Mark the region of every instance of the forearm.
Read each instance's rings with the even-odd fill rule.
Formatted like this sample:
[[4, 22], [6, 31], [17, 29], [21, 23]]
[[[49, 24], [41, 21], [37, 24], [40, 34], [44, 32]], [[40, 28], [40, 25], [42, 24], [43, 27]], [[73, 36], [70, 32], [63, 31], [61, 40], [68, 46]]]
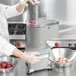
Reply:
[[26, 6], [22, 5], [21, 2], [19, 2], [16, 7], [16, 9], [19, 13], [23, 11]]
[[29, 1], [25, 0], [20, 0], [17, 6], [16, 5], [16, 9], [18, 12], [22, 12], [27, 5], [27, 2]]
[[[4, 15], [6, 19], [17, 16], [23, 13], [24, 9], [25, 6], [21, 5], [20, 2], [18, 4], [11, 6], [8, 7], [8, 8], [4, 10]], [[6, 5], [6, 7], [7, 7], [7, 6]]]
[[14, 49], [12, 54], [17, 57], [19, 57], [25, 60], [30, 63], [32, 63], [32, 64], [37, 62], [40, 61], [40, 57], [35, 56], [40, 54], [37, 52], [32, 52], [24, 53], [17, 49]]
[[20, 1], [16, 7], [16, 8], [18, 12], [22, 12], [22, 11], [26, 6], [28, 2], [33, 4], [34, 5], [39, 3], [39, 1], [35, 0], [20, 0]]
[[13, 50], [12, 54], [17, 57], [20, 57], [21, 59], [21, 57], [24, 53], [20, 50], [16, 48], [16, 49]]

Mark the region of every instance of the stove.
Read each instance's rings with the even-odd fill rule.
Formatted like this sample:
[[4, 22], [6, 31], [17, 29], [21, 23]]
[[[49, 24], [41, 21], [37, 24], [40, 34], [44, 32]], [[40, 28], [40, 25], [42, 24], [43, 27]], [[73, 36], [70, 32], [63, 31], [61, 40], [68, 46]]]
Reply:
[[22, 23], [9, 23], [8, 25], [9, 35], [25, 35], [26, 31], [26, 24]]
[[53, 47], [60, 48], [58, 47], [68, 48], [72, 48], [76, 49], [76, 40], [65, 40], [61, 39], [63, 40], [57, 40], [47, 41], [47, 42], [51, 48]]
[[9, 23], [8, 24], [9, 35], [10, 43], [11, 43], [17, 47], [17, 48], [21, 49], [25, 48], [25, 42], [26, 28], [26, 24], [24, 23], [18, 23], [20, 22], [16, 23], [11, 22]]

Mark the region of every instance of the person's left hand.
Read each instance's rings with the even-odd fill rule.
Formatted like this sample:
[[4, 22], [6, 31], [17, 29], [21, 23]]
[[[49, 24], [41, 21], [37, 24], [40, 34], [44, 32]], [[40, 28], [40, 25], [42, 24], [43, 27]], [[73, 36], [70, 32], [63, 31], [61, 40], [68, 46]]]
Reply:
[[28, 62], [32, 64], [36, 63], [40, 61], [39, 53], [37, 52], [26, 52], [28, 53], [24, 53], [21, 57], [23, 59]]

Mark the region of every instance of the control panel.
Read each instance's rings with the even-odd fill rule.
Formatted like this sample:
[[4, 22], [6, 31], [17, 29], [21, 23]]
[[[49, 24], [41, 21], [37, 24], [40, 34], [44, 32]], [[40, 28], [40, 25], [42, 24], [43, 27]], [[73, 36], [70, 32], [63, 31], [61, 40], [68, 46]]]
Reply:
[[47, 41], [47, 44], [51, 47], [76, 47], [76, 40], [60, 40], [56, 41]]
[[18, 48], [25, 48], [25, 40], [10, 40], [10, 43], [17, 47]]

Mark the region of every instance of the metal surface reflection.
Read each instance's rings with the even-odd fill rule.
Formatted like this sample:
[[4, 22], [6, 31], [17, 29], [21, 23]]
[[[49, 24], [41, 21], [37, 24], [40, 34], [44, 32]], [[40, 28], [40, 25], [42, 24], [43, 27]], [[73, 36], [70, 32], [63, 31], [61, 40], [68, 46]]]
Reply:
[[0, 71], [0, 76], [76, 76], [76, 64], [75, 63], [70, 67], [64, 69], [62, 68], [58, 68], [54, 67], [53, 70], [48, 71], [46, 70], [38, 71], [33, 73], [29, 75], [27, 75], [27, 71], [26, 73], [27, 68], [25, 64], [25, 61], [20, 59], [19, 59], [18, 63], [16, 67], [13, 71], [1, 73]]
[[0, 76], [14, 76], [14, 71], [10, 71], [12, 72], [0, 72]]

